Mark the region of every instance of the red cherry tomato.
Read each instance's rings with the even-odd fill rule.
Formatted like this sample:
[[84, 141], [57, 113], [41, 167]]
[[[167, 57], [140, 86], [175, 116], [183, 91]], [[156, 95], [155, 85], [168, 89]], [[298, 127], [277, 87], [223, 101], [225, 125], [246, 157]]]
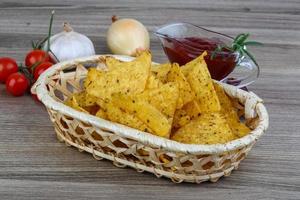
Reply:
[[29, 52], [26, 56], [25, 60], [25, 64], [30, 71], [31, 71], [31, 67], [38, 62], [51, 62], [51, 58], [49, 54], [45, 51], [41, 50], [33, 50]]
[[54, 64], [50, 62], [44, 62], [40, 64], [34, 69], [34, 80], [36, 81], [42, 73], [52, 66]]
[[14, 96], [20, 96], [24, 95], [27, 90], [29, 87], [29, 81], [24, 74], [17, 72], [12, 74], [7, 78], [6, 83], [6, 88], [7, 92], [13, 95]]
[[11, 58], [7, 57], [4, 57], [0, 58], [0, 81], [1, 83], [5, 83], [5, 82], [9, 75], [18, 71], [18, 66], [15, 60]]

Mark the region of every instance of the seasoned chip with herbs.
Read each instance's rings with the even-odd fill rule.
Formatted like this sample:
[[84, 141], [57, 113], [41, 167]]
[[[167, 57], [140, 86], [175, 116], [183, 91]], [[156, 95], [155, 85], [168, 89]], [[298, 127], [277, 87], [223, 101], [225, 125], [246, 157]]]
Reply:
[[86, 92], [85, 99], [85, 105], [88, 106], [92, 106], [97, 105], [97, 102], [99, 98], [96, 97], [87, 93]]
[[115, 122], [134, 128], [143, 131], [148, 132], [152, 132], [140, 119], [133, 115], [120, 109], [117, 105], [116, 107], [112, 102], [106, 102], [104, 105], [103, 112], [102, 110], [95, 116], [101, 117], [105, 116], [108, 119], [114, 122]]
[[109, 118], [107, 116], [107, 115], [106, 111], [101, 108], [100, 108], [95, 115], [100, 118], [105, 119]]
[[74, 99], [72, 100], [75, 100], [77, 104], [81, 107], [85, 107], [86, 106], [86, 102], [85, 100], [86, 96], [86, 92], [84, 91], [78, 93], [74, 93], [72, 98]]
[[191, 118], [190, 117], [184, 109], [179, 109], [175, 111], [173, 122], [172, 129], [173, 129], [172, 132], [175, 130], [176, 130], [182, 127], [187, 124], [191, 121]]
[[193, 119], [200, 116], [201, 114], [201, 109], [197, 101], [195, 100], [194, 100], [190, 102], [185, 105], [184, 105], [182, 109], [186, 111], [187, 115], [190, 116], [190, 119]]
[[175, 113], [173, 125], [175, 130], [179, 128], [180, 128], [188, 123], [193, 119], [200, 116], [201, 114], [200, 108], [199, 107], [197, 101], [193, 100], [185, 105], [180, 109], [177, 109]]
[[167, 63], [163, 64], [158, 64], [152, 65], [151, 70], [152, 73], [160, 80], [164, 83], [168, 82], [167, 81], [167, 75], [170, 70], [172, 66], [172, 64], [170, 63]]
[[95, 81], [91, 82], [86, 89], [88, 94], [102, 99], [110, 99], [113, 93], [132, 94], [140, 93], [140, 92], [144, 91], [148, 77], [150, 73], [151, 60], [151, 56], [149, 52], [144, 52], [144, 53], [131, 62], [124, 62], [124, 66], [121, 66], [106, 72]]
[[205, 52], [204, 52], [199, 56], [193, 60], [189, 62], [183, 66], [181, 66], [181, 69], [184, 75], [187, 76], [188, 74], [192, 69], [195, 65], [197, 65], [201, 64], [206, 63], [204, 59], [204, 58], [207, 54], [206, 50]]
[[218, 96], [220, 102], [221, 108], [221, 112], [225, 117], [233, 133], [238, 137], [242, 137], [246, 135], [251, 131], [244, 123], [240, 121], [237, 111], [237, 109], [233, 106], [232, 101], [228, 95], [227, 96], [221, 85], [217, 83], [214, 83], [214, 87]]
[[199, 63], [193, 66], [190, 70], [187, 75], [187, 79], [190, 84], [191, 87], [195, 94], [196, 98], [197, 101], [200, 108], [201, 112], [215, 112], [220, 111], [221, 107], [220, 106], [219, 100], [214, 88], [212, 79], [211, 78], [205, 62], [203, 63]]
[[221, 85], [215, 82], [214, 81], [213, 85], [219, 100], [221, 108], [221, 112], [225, 114], [230, 112], [232, 111], [236, 112], [238, 110], [233, 106], [232, 101], [228, 95], [226, 94]]
[[86, 113], [88, 113], [88, 111], [87, 111], [82, 107], [80, 106], [76, 98], [76, 95], [78, 94], [74, 94], [73, 96], [64, 102], [64, 104], [76, 110]]
[[161, 79], [159, 79], [152, 73], [151, 73], [147, 81], [146, 86], [146, 90], [149, 89], [154, 89], [158, 88], [164, 84], [159, 80]]
[[138, 98], [133, 98], [126, 95], [118, 94], [114, 94], [112, 97], [112, 101], [114, 105], [118, 106], [121, 109], [131, 114], [132, 114], [138, 118], [150, 128], [153, 132], [153, 134], [157, 135], [162, 137], [169, 138], [171, 127], [171, 125], [168, 120], [166, 116], [163, 114], [156, 108], [152, 105], [146, 101], [139, 100]]
[[170, 123], [171, 124], [172, 124], [173, 118], [176, 108], [177, 103], [179, 96], [179, 92], [178, 88], [177, 83], [171, 82], [170, 83], [164, 84], [160, 87], [155, 89], [147, 90], [146, 90], [142, 93], [137, 95], [136, 97], [140, 100], [145, 101], [149, 103], [159, 110], [159, 111], [167, 117]]
[[176, 132], [174, 134], [171, 139], [179, 142], [191, 144], [222, 144], [232, 140], [236, 139], [236, 136], [232, 132], [224, 117], [219, 113], [206, 113], [195, 119], [181, 128]]
[[100, 78], [105, 72], [97, 69], [95, 68], [89, 68], [86, 79], [85, 79], [84, 83], [84, 87], [85, 89], [93, 82], [94, 82]]
[[130, 65], [130, 62], [126, 62], [122, 61], [119, 60], [114, 57], [110, 56], [107, 56], [103, 58], [105, 64], [108, 69], [108, 70], [112, 70], [117, 68], [119, 67], [123, 67], [125, 65]]
[[179, 90], [179, 97], [177, 105], [178, 110], [180, 108], [187, 103], [193, 100], [195, 96], [195, 95], [190, 86], [190, 85], [181, 71], [181, 70], [178, 64], [176, 63], [172, 65], [170, 70], [167, 75], [167, 81], [170, 82], [175, 82], [178, 84]]

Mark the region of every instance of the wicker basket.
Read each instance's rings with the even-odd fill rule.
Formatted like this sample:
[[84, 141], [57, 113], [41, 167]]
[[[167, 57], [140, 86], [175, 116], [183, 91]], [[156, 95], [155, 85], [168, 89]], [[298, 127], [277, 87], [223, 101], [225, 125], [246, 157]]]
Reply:
[[[164, 176], [169, 178], [176, 183], [183, 182], [192, 182], [199, 183], [209, 180], [213, 182], [217, 181], [220, 177], [230, 175], [231, 171], [237, 168], [241, 160], [243, 160], [257, 140], [266, 130], [268, 126], [268, 115], [261, 99], [251, 92], [246, 92], [229, 85], [222, 84], [227, 94], [232, 97], [237, 99], [239, 103], [237, 106], [243, 114], [248, 124], [254, 128], [250, 134], [244, 137], [225, 144], [207, 145], [200, 145], [184, 144], [163, 138], [93, 116], [75, 110], [61, 103], [74, 92], [82, 91], [82, 84], [87, 72], [87, 67], [104, 67], [99, 56], [94, 56], [57, 64], [45, 72], [41, 76], [34, 86], [32, 90], [37, 93], [38, 97], [45, 105], [47, 109], [59, 140], [77, 148], [81, 151], [85, 151], [91, 153], [95, 159], [100, 160], [104, 158], [112, 161], [115, 166], [120, 167], [130, 166], [140, 172], [146, 171], [154, 174], [158, 177]], [[133, 58], [122, 56], [114, 56], [126, 62]]]

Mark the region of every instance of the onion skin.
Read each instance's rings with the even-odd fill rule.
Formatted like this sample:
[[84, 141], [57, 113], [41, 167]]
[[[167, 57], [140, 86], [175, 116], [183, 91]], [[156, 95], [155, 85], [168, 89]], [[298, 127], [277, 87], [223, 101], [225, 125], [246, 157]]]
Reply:
[[134, 56], [136, 55], [137, 50], [148, 50], [150, 46], [150, 41], [149, 34], [147, 30], [144, 25], [136, 20], [132, 19], [122, 19], [114, 21], [108, 30], [107, 35], [107, 44], [112, 53], [116, 54]]

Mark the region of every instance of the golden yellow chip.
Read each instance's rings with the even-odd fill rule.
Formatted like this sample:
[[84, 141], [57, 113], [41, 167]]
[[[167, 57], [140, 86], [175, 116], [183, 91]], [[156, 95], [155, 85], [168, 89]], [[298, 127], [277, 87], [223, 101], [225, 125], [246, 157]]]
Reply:
[[112, 100], [113, 104], [117, 106], [123, 110], [132, 114], [137, 117], [150, 128], [153, 132], [153, 134], [157, 135], [162, 137], [169, 138], [171, 127], [167, 118], [160, 111], [150, 104], [148, 102], [137, 99], [139, 98], [134, 98], [124, 95], [118, 94], [116, 94], [112, 96]]
[[154, 89], [158, 88], [164, 84], [159, 80], [161, 79], [159, 79], [152, 73], [151, 73], [147, 81], [146, 85], [146, 89]]
[[185, 105], [180, 109], [176, 110], [174, 118], [173, 127], [174, 125], [174, 130], [180, 128], [188, 123], [193, 119], [200, 116], [201, 114], [200, 108], [199, 107], [197, 101], [193, 100]]
[[96, 114], [96, 116], [100, 118], [107, 119], [107, 114], [105, 110], [101, 109], [100, 108]]
[[176, 109], [174, 116], [172, 128], [174, 129], [171, 131], [176, 130], [182, 127], [187, 124], [191, 121], [191, 118], [190, 117], [184, 109], [178, 109], [177, 111]]
[[104, 111], [100, 113], [96, 113], [98, 117], [105, 116], [111, 121], [119, 123], [136, 129], [147, 132], [152, 132], [151, 129], [146, 126], [143, 122], [133, 115], [129, 113], [122, 111], [121, 109], [110, 102], [106, 102], [105, 105]]
[[206, 113], [195, 119], [181, 128], [173, 135], [171, 139], [180, 142], [190, 144], [212, 144], [225, 143], [232, 140], [236, 139], [235, 135], [232, 132], [224, 117], [219, 113]]
[[221, 112], [224, 114], [229, 113], [233, 111], [236, 112], [237, 110], [233, 105], [231, 100], [229, 96], [227, 96], [227, 95], [223, 89], [221, 85], [215, 82], [213, 84], [217, 95], [220, 103], [221, 108]]
[[232, 131], [236, 136], [236, 137], [240, 138], [250, 133], [251, 131], [252, 130], [243, 123], [244, 122], [236, 121], [227, 121]]
[[184, 105], [182, 109], [185, 110], [185, 111], [190, 118], [191, 119], [193, 119], [200, 116], [201, 114], [201, 110], [197, 101], [195, 100], [189, 102], [185, 105]]
[[205, 63], [205, 59], [204, 58], [207, 54], [206, 50], [205, 52], [204, 52], [199, 56], [193, 60], [189, 62], [183, 66], [181, 66], [181, 69], [184, 75], [187, 76], [188, 74], [192, 69], [195, 65], [197, 65]]
[[[79, 105], [76, 99], [76, 97], [75, 99], [73, 95], [72, 97], [68, 99], [68, 100], [64, 102], [64, 104], [71, 107], [76, 110], [86, 113], [88, 113], [88, 111], [87, 111]], [[77, 95], [76, 93], [75, 95]]]
[[88, 106], [92, 106], [97, 105], [97, 102], [99, 98], [96, 97], [87, 93], [86, 92], [85, 99], [85, 105]]
[[196, 97], [196, 99], [200, 108], [201, 112], [215, 112], [220, 111], [221, 107], [220, 106], [219, 100], [216, 93], [214, 88], [212, 79], [211, 78], [205, 62], [201, 63], [199, 63], [190, 68], [189, 72], [187, 75], [187, 79], [192, 89], [195, 93]]
[[159, 110], [162, 113], [169, 119], [170, 124], [172, 124], [174, 114], [176, 109], [177, 101], [179, 97], [179, 92], [177, 84], [173, 82], [165, 84], [164, 83], [161, 87], [154, 89], [150, 90], [146, 90], [142, 93], [136, 96], [140, 99], [139, 100], [145, 101], [149, 103]]
[[125, 63], [127, 62], [121, 61], [119, 60], [114, 57], [110, 56], [106, 56], [104, 59], [104, 62], [106, 66], [109, 69], [107, 70], [112, 70], [117, 68], [119, 67], [123, 67], [121, 66], [126, 65], [129, 63], [128, 61], [127, 64]]
[[214, 83], [214, 87], [218, 96], [220, 102], [221, 108], [221, 114], [222, 112], [226, 119], [226, 120], [230, 127], [233, 133], [239, 138], [244, 136], [248, 134], [251, 130], [242, 122], [241, 123], [238, 115], [237, 110], [233, 105], [232, 101], [228, 95], [225, 92], [220, 84], [216, 83]]
[[110, 99], [113, 93], [132, 94], [138, 93], [142, 92], [145, 88], [148, 77], [150, 73], [151, 59], [151, 55], [149, 52], [145, 52], [134, 60], [130, 62], [124, 62], [122, 66], [116, 68], [110, 71], [104, 72], [103, 76], [101, 76], [96, 80], [92, 82], [86, 89], [88, 94], [102, 99]]
[[74, 93], [72, 97], [75, 102], [81, 107], [85, 107], [86, 105], [85, 99], [86, 93], [84, 90], [83, 92], [75, 93]]
[[95, 68], [89, 68], [88, 71], [87, 76], [84, 82], [84, 88], [86, 89], [91, 83], [95, 81], [99, 78], [104, 74], [104, 71], [99, 70]]
[[167, 75], [167, 81], [170, 82], [175, 82], [178, 84], [179, 88], [179, 98], [177, 104], [177, 109], [181, 108], [182, 106], [191, 101], [194, 99], [195, 95], [190, 86], [188, 82], [182, 72], [178, 64], [176, 63], [174, 63], [171, 68], [168, 74]]
[[167, 75], [171, 68], [172, 64], [168, 63], [164, 63], [166, 64], [158, 64], [152, 65], [151, 70], [160, 81], [161, 79], [161, 82], [166, 83], [167, 81]]

